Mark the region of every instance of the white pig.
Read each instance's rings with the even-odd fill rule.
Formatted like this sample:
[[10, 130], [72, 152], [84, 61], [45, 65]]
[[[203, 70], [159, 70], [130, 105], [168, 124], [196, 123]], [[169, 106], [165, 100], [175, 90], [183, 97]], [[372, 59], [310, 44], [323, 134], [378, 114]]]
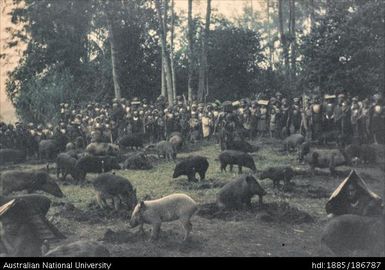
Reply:
[[131, 217], [130, 222], [131, 228], [140, 225], [140, 230], [143, 234], [143, 224], [151, 224], [153, 227], [150, 241], [151, 240], [157, 240], [160, 231], [161, 223], [164, 222], [179, 220], [182, 224], [185, 231], [184, 242], [188, 239], [189, 235], [192, 230], [192, 225], [190, 221], [191, 218], [198, 209], [196, 202], [186, 194], [172, 194], [156, 200], [142, 201], [136, 205]]

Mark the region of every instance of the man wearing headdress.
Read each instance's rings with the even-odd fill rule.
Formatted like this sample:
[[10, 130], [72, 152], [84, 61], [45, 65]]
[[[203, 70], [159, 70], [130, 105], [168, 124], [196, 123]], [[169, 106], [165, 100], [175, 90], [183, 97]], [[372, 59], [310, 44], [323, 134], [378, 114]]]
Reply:
[[292, 125], [293, 125], [294, 133], [298, 133], [300, 131], [301, 123], [301, 109], [300, 98], [296, 97], [294, 98], [293, 99], [293, 103], [290, 110], [290, 117]]
[[139, 111], [135, 110], [133, 112], [132, 119], [131, 124], [132, 122], [132, 132], [137, 134], [138, 133], [143, 133], [143, 122], [141, 116], [139, 115]]
[[310, 106], [311, 114], [310, 125], [312, 137], [312, 140], [319, 140], [321, 133], [323, 129], [323, 113], [322, 108], [321, 101], [319, 96], [315, 96], [313, 102]]
[[165, 131], [165, 137], [168, 138], [170, 134], [174, 131], [175, 121], [173, 111], [171, 107], [170, 107], [166, 109], [165, 109], [164, 113]]
[[162, 111], [158, 111], [156, 108], [153, 112], [154, 116], [155, 130], [155, 135], [156, 133], [155, 139], [156, 141], [160, 141], [165, 139], [165, 122], [164, 120]]
[[281, 103], [281, 124], [282, 128], [281, 130], [283, 137], [288, 136], [290, 136], [291, 118], [291, 112], [289, 103], [287, 99], [288, 98], [282, 98]]
[[264, 137], [268, 131], [268, 123], [269, 119], [268, 114], [268, 100], [262, 100], [258, 101], [258, 103], [259, 107], [257, 109], [256, 114], [257, 122], [257, 126], [258, 136], [260, 137]]
[[363, 100], [362, 99], [361, 105], [360, 112], [361, 110], [360, 116], [358, 120], [358, 127], [359, 135], [361, 142], [361, 143], [366, 144], [370, 143], [371, 140], [370, 135], [370, 113], [371, 109], [370, 104], [368, 99], [367, 98]]
[[323, 110], [324, 114], [323, 121], [323, 126], [325, 130], [333, 130], [336, 128], [335, 125], [335, 100], [336, 96], [334, 95], [330, 95], [326, 94], [324, 97]]
[[352, 133], [354, 139], [361, 141], [360, 139], [359, 128], [359, 120], [361, 116], [361, 108], [358, 102], [358, 97], [354, 97], [352, 98], [351, 111], [351, 123], [353, 134]]
[[344, 94], [339, 94], [338, 97], [338, 102], [335, 108], [335, 120], [336, 126], [339, 132], [340, 142], [343, 145], [348, 144], [350, 143], [351, 135], [351, 112], [350, 107], [346, 99]]
[[385, 144], [385, 107], [383, 104], [382, 95], [376, 93], [373, 97], [373, 104], [370, 110], [370, 128], [373, 138], [375, 144]]
[[301, 113], [301, 129], [300, 127], [301, 133], [309, 140], [311, 140], [312, 135], [311, 134], [311, 120], [312, 114], [311, 105], [311, 101], [310, 97], [306, 96], [304, 96], [303, 99], [303, 107]]

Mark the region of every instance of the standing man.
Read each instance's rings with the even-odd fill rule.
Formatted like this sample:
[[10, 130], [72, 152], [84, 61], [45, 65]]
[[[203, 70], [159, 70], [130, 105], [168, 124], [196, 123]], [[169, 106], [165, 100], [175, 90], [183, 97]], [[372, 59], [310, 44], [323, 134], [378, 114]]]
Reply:
[[349, 106], [344, 94], [339, 94], [337, 103], [338, 102], [335, 108], [335, 122], [337, 129], [339, 132], [339, 140], [341, 145], [349, 144], [350, 143], [351, 133], [351, 115], [350, 106]]
[[290, 115], [292, 126], [293, 124], [294, 133], [298, 133], [300, 132], [301, 122], [301, 108], [300, 99], [299, 97], [295, 97], [294, 99], [293, 97], [293, 105], [291, 106]]
[[321, 138], [320, 137], [323, 127], [322, 119], [323, 117], [323, 113], [322, 108], [321, 101], [319, 96], [315, 96], [313, 102], [314, 103], [310, 105], [311, 111], [311, 120], [310, 120], [312, 139], [317, 141]]
[[370, 111], [370, 130], [372, 134], [373, 138], [375, 144], [385, 144], [385, 107], [382, 102], [382, 96], [379, 94], [375, 94], [373, 97], [373, 101], [374, 101]]

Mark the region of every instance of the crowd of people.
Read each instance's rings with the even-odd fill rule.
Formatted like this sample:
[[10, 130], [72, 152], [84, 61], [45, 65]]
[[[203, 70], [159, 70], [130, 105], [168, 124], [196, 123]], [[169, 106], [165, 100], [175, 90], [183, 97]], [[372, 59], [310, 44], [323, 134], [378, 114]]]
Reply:
[[377, 94], [367, 98], [350, 97], [342, 93], [336, 95], [312, 96], [302, 96], [289, 99], [277, 91], [273, 96], [262, 98], [258, 94], [258, 99], [251, 99], [247, 98], [232, 102], [228, 101], [223, 102], [217, 101], [205, 104], [194, 101], [190, 102], [186, 101], [184, 97], [178, 96], [173, 106], [168, 106], [166, 99], [162, 96], [158, 97], [154, 102], [150, 102], [146, 99], [113, 99], [111, 104], [91, 102], [83, 106], [75, 104], [60, 103], [60, 121], [55, 125], [48, 123], [43, 124], [18, 122], [14, 124], [0, 123], [0, 148], [29, 149], [33, 152], [40, 140], [64, 135], [70, 141], [85, 145], [91, 142], [115, 142], [119, 137], [129, 134], [141, 134], [150, 144], [165, 139], [173, 132], [178, 131], [187, 139], [193, 141], [204, 139], [210, 139], [214, 134], [218, 134], [224, 130], [230, 133], [242, 133], [244, 138], [266, 137], [283, 138], [293, 133], [303, 133], [309, 140], [320, 142], [331, 137], [338, 141], [348, 144], [353, 142], [362, 143], [385, 143], [385, 109], [382, 96]]

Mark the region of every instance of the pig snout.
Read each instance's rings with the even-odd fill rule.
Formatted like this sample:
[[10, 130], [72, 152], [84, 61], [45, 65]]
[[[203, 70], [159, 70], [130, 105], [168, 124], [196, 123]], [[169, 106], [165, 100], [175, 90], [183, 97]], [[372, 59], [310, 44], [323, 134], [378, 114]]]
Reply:
[[173, 178], [176, 178], [180, 176], [181, 175], [181, 171], [179, 169], [175, 169], [173, 174]]
[[256, 184], [252, 186], [252, 190], [254, 194], [261, 196], [263, 196], [267, 194], [265, 190], [257, 183]]
[[54, 181], [50, 182], [52, 181], [45, 183], [41, 188], [42, 190], [55, 196], [60, 198], [64, 197], [64, 195], [59, 186]]
[[132, 216], [129, 221], [129, 226], [132, 228], [134, 228], [138, 226], [139, 224], [139, 222], [138, 217], [134, 216]]

